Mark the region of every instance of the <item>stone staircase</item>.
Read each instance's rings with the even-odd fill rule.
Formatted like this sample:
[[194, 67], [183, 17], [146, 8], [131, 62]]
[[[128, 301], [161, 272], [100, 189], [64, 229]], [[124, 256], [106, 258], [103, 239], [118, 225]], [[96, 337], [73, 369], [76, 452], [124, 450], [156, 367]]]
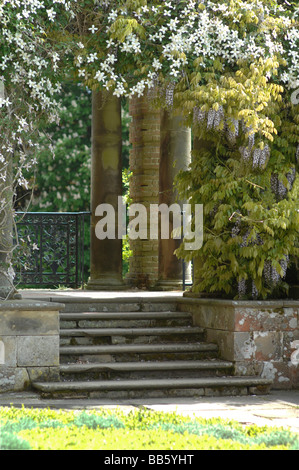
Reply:
[[60, 382], [37, 382], [33, 385], [45, 398], [95, 398], [114, 399], [190, 397], [268, 393], [271, 385], [270, 381], [256, 377], [233, 377], [233, 363], [219, 359], [217, 345], [206, 342], [204, 329], [193, 326], [191, 314], [177, 311], [175, 302], [163, 301], [159, 298], [136, 302], [128, 301], [96, 301], [68, 302], [64, 311], [60, 315]]

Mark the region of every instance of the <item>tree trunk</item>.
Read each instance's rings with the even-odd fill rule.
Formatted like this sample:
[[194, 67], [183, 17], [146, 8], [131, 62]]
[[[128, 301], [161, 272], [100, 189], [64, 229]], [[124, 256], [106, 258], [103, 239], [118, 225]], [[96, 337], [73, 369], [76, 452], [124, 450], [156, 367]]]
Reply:
[[4, 163], [0, 168], [0, 174], [6, 174], [5, 181], [2, 181], [0, 185], [0, 199], [1, 203], [0, 222], [0, 299], [20, 298], [20, 296], [15, 289], [12, 276], [9, 270], [11, 264], [13, 245], [13, 203], [12, 168], [12, 162]]

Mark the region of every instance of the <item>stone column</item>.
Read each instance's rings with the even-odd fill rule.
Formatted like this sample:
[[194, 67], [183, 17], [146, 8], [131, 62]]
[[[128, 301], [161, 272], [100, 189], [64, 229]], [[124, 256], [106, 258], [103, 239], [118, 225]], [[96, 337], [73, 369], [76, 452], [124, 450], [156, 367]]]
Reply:
[[[130, 184], [130, 196], [133, 203], [138, 203], [144, 205], [149, 210], [150, 204], [159, 204], [159, 172], [160, 150], [160, 110], [155, 108], [152, 104], [149, 96], [146, 94], [140, 98], [135, 97], [130, 103], [130, 114], [132, 118], [130, 130], [130, 141], [132, 145], [130, 153], [130, 169], [132, 172], [132, 176]], [[128, 283], [133, 286], [145, 288], [152, 288], [158, 280], [158, 267], [159, 245], [158, 240], [151, 240], [149, 236], [149, 229], [146, 238], [142, 239], [130, 240], [130, 244], [133, 254], [130, 260], [130, 265], [129, 272], [127, 276]], [[149, 221], [149, 211], [147, 213], [147, 221]]]
[[[192, 143], [191, 136], [191, 129], [183, 126], [179, 116], [172, 117], [168, 111], [162, 111], [161, 116], [161, 133], [159, 190], [160, 194], [159, 201], [160, 204], [165, 204], [169, 207], [173, 204], [179, 204], [183, 210], [183, 201], [180, 201], [174, 186], [175, 177], [180, 170], [187, 170], [191, 160]], [[159, 239], [159, 279], [156, 288], [164, 290], [168, 290], [181, 289], [183, 282], [183, 265], [182, 260], [179, 260], [174, 253], [182, 241], [171, 238], [168, 240]], [[191, 281], [191, 267], [189, 262], [186, 266], [186, 279], [189, 284]], [[173, 229], [173, 224], [172, 215], [170, 212], [170, 235]]]
[[[96, 290], [116, 290], [125, 288], [122, 279], [122, 239], [118, 237], [118, 199], [122, 194], [122, 145], [121, 122], [121, 100], [109, 93], [94, 91], [92, 95], [92, 158], [91, 181], [91, 248], [90, 279], [86, 288]], [[96, 225], [102, 220], [96, 213], [96, 208], [102, 204], [108, 204], [113, 207], [115, 216], [115, 239], [110, 236], [100, 240], [96, 234]], [[106, 213], [100, 214], [105, 217]]]

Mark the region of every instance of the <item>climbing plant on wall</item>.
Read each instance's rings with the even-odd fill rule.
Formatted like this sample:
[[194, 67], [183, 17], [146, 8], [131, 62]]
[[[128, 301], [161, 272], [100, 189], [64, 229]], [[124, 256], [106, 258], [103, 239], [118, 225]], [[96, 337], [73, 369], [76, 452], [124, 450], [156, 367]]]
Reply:
[[[273, 14], [256, 16], [261, 4], [271, 6], [276, 2], [258, 2], [251, 12], [241, 11], [235, 30], [241, 33], [256, 36], [268, 30], [269, 37], [280, 38], [280, 45], [272, 48], [276, 50], [274, 58], [265, 53], [264, 57], [239, 58], [236, 68], [218, 58], [202, 71], [200, 58], [191, 75], [191, 86], [176, 90], [175, 98], [177, 102], [176, 107], [185, 110], [195, 135], [192, 164], [189, 170], [180, 174], [177, 182], [183, 196], [189, 198], [194, 204], [202, 202], [204, 209], [204, 244], [200, 251], [188, 253], [181, 247], [177, 255], [190, 259], [195, 259], [195, 273], [196, 283], [192, 290], [239, 298], [264, 298], [284, 295], [288, 292], [290, 272], [298, 256], [299, 205], [298, 200], [299, 181], [298, 176], [299, 125], [298, 104], [292, 100], [298, 69], [294, 60], [287, 61], [288, 55], [298, 59], [298, 22], [291, 22], [290, 8], [283, 19]], [[291, 38], [290, 50], [286, 49], [287, 38]], [[290, 86], [284, 86], [288, 76]]]
[[[286, 275], [298, 255], [298, 224], [299, 220], [298, 205], [298, 178], [296, 172], [297, 164], [295, 160], [296, 144], [286, 133], [286, 129], [294, 128], [297, 141], [299, 136], [293, 109], [287, 104], [277, 123], [278, 136], [273, 143], [266, 144], [264, 148], [254, 147], [253, 137], [248, 139], [240, 121], [237, 125], [238, 129], [232, 131], [225, 120], [224, 116], [209, 112], [207, 118], [201, 117], [202, 123], [196, 125], [195, 135], [198, 140], [193, 151], [193, 161], [188, 172], [181, 173], [178, 177], [178, 184], [182, 195], [190, 199], [193, 204], [203, 204], [204, 212], [204, 244], [199, 252], [185, 252], [183, 245], [179, 251], [179, 256], [195, 260], [195, 275], [198, 281], [193, 290], [223, 295], [236, 296], [240, 298], [254, 298], [281, 295], [288, 286]], [[223, 130], [218, 129], [222, 119]]]
[[[110, 2], [101, 2], [101, 11], [93, 17], [88, 29], [93, 34], [86, 44], [83, 33], [75, 61], [78, 73], [91, 88], [97, 83], [119, 96], [141, 95], [154, 87], [160, 90], [160, 105], [185, 116], [187, 125], [192, 126], [195, 139], [192, 164], [189, 170], [180, 174], [177, 183], [182, 195], [194, 204], [201, 203], [204, 207], [204, 245], [198, 252], [184, 252], [184, 244], [177, 252], [178, 256], [197, 260], [194, 290], [242, 298], [253, 298], [280, 295], [289, 288], [286, 279], [287, 271], [298, 255], [298, 179], [297, 175], [299, 131], [298, 124], [298, 108], [290, 98], [298, 85], [299, 59], [298, 7], [293, 3], [269, 0], [248, 2], [234, 1], [148, 2], [144, 1]], [[109, 51], [103, 54], [103, 43]], [[99, 36], [103, 42], [98, 50]], [[104, 29], [108, 37], [101, 35]]]

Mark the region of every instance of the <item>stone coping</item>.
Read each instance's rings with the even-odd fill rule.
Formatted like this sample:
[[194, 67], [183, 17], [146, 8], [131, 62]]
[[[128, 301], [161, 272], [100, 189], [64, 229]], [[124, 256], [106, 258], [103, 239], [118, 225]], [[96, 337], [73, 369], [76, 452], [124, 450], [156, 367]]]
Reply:
[[[124, 304], [137, 303], [152, 303], [175, 303], [181, 298], [171, 297], [167, 297], [163, 298], [155, 297], [150, 298], [146, 297], [137, 297], [125, 298], [121, 297], [113, 298], [104, 298], [100, 299], [87, 297], [78, 297], [66, 298], [62, 297], [62, 298], [57, 299], [64, 304], [73, 303], [105, 303], [120, 303]], [[56, 298], [50, 298], [48, 302], [52, 303], [58, 302]]]
[[191, 303], [199, 305], [206, 305], [215, 306], [219, 305], [224, 306], [234, 307], [267, 308], [272, 308], [295, 307], [299, 307], [299, 300], [286, 299], [260, 300], [241, 300], [210, 298], [205, 298], [194, 295], [185, 295], [181, 298], [178, 298], [177, 301], [181, 303]]
[[115, 291], [69, 291], [46, 291], [48, 290], [40, 291], [36, 290], [32, 291], [28, 290], [19, 291], [24, 299], [34, 301], [41, 301], [64, 303], [100, 303], [123, 303], [158, 302], [175, 302], [182, 297], [183, 292], [173, 292], [139, 291], [140, 292], [132, 291], [123, 291], [119, 292]]
[[217, 306], [217, 305], [233, 307], [268, 308], [299, 307], [299, 300], [291, 299], [249, 300], [238, 300], [203, 297], [199, 294], [184, 292], [138, 291], [109, 292], [107, 291], [78, 291], [68, 290], [64, 291], [38, 290], [25, 290], [20, 292], [23, 300], [0, 301], [0, 311], [6, 308], [5, 306], [14, 305], [18, 308], [22, 305], [27, 309], [26, 304], [31, 310], [34, 305], [36, 309], [51, 305], [55, 310], [58, 306], [63, 308], [65, 303], [84, 303], [88, 302], [97, 303], [113, 302], [118, 303], [151, 302], [175, 302], [191, 304]]

